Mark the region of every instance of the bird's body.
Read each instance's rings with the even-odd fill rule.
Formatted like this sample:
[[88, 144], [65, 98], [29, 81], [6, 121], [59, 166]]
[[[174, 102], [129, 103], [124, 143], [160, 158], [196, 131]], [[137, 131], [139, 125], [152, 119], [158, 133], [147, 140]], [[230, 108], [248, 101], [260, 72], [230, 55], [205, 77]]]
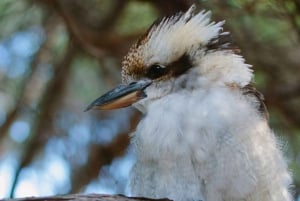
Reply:
[[285, 162], [277, 148], [274, 136], [263, 116], [257, 113], [257, 102], [250, 97], [245, 97], [240, 89], [222, 86], [213, 88], [179, 92], [168, 95], [161, 99], [149, 104], [145, 117], [139, 124], [133, 138], [133, 142], [137, 156], [137, 161], [132, 171], [131, 179], [131, 187], [133, 195], [157, 198], [167, 197], [179, 201], [197, 200], [210, 201], [287, 201], [291, 200], [288, 190], [290, 179]]
[[154, 24], [149, 30], [130, 50], [123, 63], [122, 76], [124, 84], [93, 102], [89, 108], [96, 106], [104, 109], [128, 106], [132, 103], [145, 114], [132, 137], [132, 142], [134, 146], [137, 160], [132, 170], [130, 180], [130, 187], [133, 196], [142, 196], [154, 198], [161, 198], [165, 197], [179, 201], [292, 201], [289, 191], [291, 178], [275, 137], [267, 122], [267, 113], [260, 94], [250, 85], [253, 75], [249, 65], [245, 63], [243, 58], [235, 53], [224, 39], [229, 33], [222, 31], [223, 22], [216, 23], [210, 22], [209, 13], [205, 12], [194, 14], [194, 6], [186, 12], [178, 14]]

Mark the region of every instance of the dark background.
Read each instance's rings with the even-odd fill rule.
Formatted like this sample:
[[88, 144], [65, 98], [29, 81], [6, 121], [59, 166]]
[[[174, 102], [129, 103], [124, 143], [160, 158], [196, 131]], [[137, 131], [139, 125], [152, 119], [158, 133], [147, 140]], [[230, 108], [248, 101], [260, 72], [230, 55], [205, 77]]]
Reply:
[[[127, 177], [134, 158], [130, 147], [128, 134], [134, 129], [141, 116], [135, 109], [131, 108], [107, 112], [94, 111], [83, 112], [86, 106], [97, 97], [120, 82], [121, 61], [130, 46], [151, 24], [158, 17], [181, 10], [185, 10], [195, 1], [189, 0], [80, 0], [0, 0], [0, 198], [12, 195], [16, 197], [73, 193], [125, 193]], [[270, 124], [275, 131], [286, 155], [294, 178], [296, 197], [300, 191], [300, 16], [300, 0], [200, 0], [196, 2], [198, 9], [212, 10], [212, 18], [217, 21], [226, 19], [225, 30], [231, 32], [236, 45], [240, 48], [248, 63], [253, 65], [255, 72], [255, 85], [265, 95], [266, 103], [270, 113]]]

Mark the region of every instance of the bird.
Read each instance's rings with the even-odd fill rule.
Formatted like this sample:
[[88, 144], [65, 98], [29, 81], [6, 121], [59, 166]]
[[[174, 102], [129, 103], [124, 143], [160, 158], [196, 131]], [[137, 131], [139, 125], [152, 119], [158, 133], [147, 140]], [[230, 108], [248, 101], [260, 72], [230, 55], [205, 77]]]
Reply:
[[88, 106], [87, 110], [93, 109], [110, 110], [133, 106], [140, 110], [144, 115], [131, 135], [131, 142], [136, 156], [136, 160], [130, 173], [129, 184], [131, 195], [152, 198], [167, 198], [178, 201], [292, 201], [292, 179], [281, 145], [268, 123], [268, 115], [263, 96], [253, 85], [253, 70], [231, 41], [230, 33], [223, 30], [224, 21], [217, 22], [211, 21], [211, 11], [197, 11], [196, 5], [192, 5], [188, 10], [157, 20], [130, 48], [122, 63], [122, 84], [99, 97]]

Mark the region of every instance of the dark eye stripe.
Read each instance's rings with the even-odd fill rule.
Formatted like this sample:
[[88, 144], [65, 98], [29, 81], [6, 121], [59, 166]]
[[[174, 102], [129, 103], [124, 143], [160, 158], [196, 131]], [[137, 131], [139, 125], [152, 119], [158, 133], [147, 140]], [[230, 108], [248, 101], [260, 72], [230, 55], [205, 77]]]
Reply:
[[168, 74], [169, 70], [170, 69], [166, 67], [159, 64], [156, 64], [152, 65], [146, 73], [146, 77], [150, 78], [151, 79], [155, 79], [163, 76], [167, 74]]
[[173, 62], [167, 66], [170, 66], [171, 72], [172, 70], [172, 75], [173, 77], [177, 77], [183, 74], [188, 70], [191, 68], [192, 68], [192, 63], [188, 55], [184, 54], [184, 55], [179, 58], [179, 59], [174, 62]]
[[192, 67], [192, 64], [188, 55], [185, 54], [182, 56], [177, 60], [171, 63], [166, 66], [164, 66], [160, 64], [155, 64], [149, 67], [146, 73], [145, 74], [146, 77], [152, 79], [156, 79], [164, 76], [167, 75], [174, 77], [177, 77], [183, 74]]

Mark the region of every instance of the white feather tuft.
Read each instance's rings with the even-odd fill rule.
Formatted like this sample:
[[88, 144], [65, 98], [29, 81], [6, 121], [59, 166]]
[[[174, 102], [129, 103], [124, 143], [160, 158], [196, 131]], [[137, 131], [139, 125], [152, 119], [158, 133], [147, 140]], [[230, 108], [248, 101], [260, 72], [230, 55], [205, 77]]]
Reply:
[[222, 25], [224, 24], [224, 21], [216, 23], [210, 20], [211, 11], [202, 11], [195, 15], [194, 14], [195, 7], [193, 5], [187, 12], [181, 15], [176, 15], [170, 18], [165, 18], [157, 25], [152, 28], [149, 33], [148, 37], [149, 39], [145, 45], [144, 50], [144, 58], [146, 65], [150, 65], [154, 63], [166, 63], [171, 62], [175, 59], [187, 52], [193, 47], [198, 46], [198, 47], [206, 45], [211, 39], [216, 38], [222, 29]]

